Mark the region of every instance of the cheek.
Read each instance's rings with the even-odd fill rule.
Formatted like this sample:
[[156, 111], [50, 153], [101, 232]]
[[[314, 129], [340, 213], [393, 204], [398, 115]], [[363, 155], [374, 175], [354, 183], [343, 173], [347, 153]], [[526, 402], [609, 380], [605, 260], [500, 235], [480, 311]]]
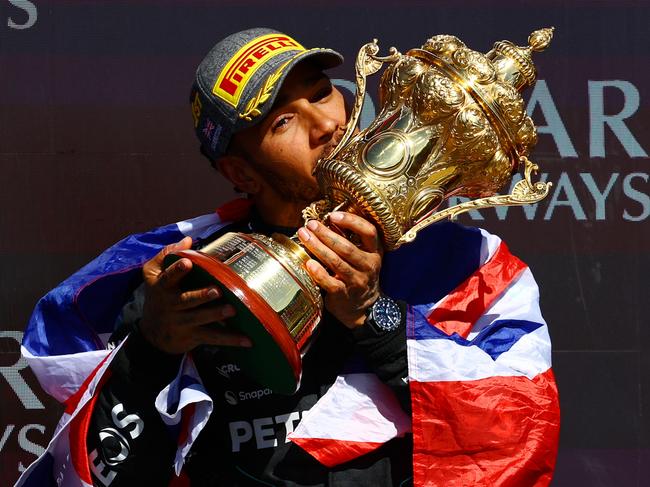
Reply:
[[333, 119], [337, 120], [340, 125], [346, 125], [347, 117], [344, 98], [339, 90], [335, 89], [333, 92], [332, 100], [328, 105], [329, 112]]
[[308, 142], [299, 130], [290, 130], [276, 137], [271, 141], [265, 141], [261, 146], [259, 162], [260, 161], [270, 169], [286, 175], [290, 178], [300, 177], [305, 174], [311, 176], [311, 172], [310, 161], [317, 156], [317, 151], [312, 150], [309, 146]]

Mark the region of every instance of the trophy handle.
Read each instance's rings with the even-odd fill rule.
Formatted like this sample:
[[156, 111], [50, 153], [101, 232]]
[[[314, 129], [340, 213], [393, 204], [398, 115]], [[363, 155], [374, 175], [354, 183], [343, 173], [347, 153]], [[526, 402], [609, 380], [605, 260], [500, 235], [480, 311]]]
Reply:
[[401, 57], [401, 55], [394, 46], [389, 49], [390, 55], [382, 57], [376, 55], [379, 50], [377, 43], [377, 39], [373, 39], [373, 41], [362, 46], [358, 53], [355, 65], [355, 75], [356, 87], [355, 98], [351, 116], [346, 126], [346, 130], [340, 141], [327, 159], [334, 159], [340, 151], [346, 144], [356, 129], [366, 93], [366, 80], [367, 76], [374, 74], [381, 68], [384, 63], [398, 61]]
[[418, 232], [431, 224], [446, 218], [453, 220], [459, 215], [467, 211], [499, 206], [518, 206], [536, 203], [545, 198], [549, 193], [552, 183], [548, 183], [540, 181], [533, 183], [531, 179], [532, 174], [537, 172], [538, 166], [532, 162], [525, 156], [520, 156], [520, 163], [524, 163], [524, 178], [515, 184], [510, 194], [487, 197], [465, 202], [435, 213], [417, 223], [397, 241], [397, 246], [414, 240]]

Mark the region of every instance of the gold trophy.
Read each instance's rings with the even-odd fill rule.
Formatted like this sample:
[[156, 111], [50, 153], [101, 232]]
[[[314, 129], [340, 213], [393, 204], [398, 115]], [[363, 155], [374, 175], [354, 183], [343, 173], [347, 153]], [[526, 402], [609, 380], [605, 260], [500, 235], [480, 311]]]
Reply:
[[[537, 168], [527, 157], [537, 138], [535, 126], [525, 111], [520, 91], [533, 84], [537, 76], [531, 53], [545, 49], [552, 39], [552, 27], [531, 33], [526, 47], [519, 47], [508, 41], [498, 41], [486, 55], [469, 49], [458, 38], [448, 35], [433, 36], [421, 47], [402, 54], [392, 47], [388, 56], [380, 57], [376, 40], [361, 47], [356, 62], [356, 95], [350, 121], [341, 142], [328, 157], [319, 161], [314, 171], [324, 198], [303, 210], [304, 220], [317, 219], [327, 224], [329, 211], [342, 210], [363, 216], [379, 228], [385, 250], [390, 251], [414, 239], [419, 231], [435, 222], [470, 210], [503, 205], [520, 205], [536, 203], [548, 195], [550, 183], [530, 181]], [[305, 269], [304, 264], [310, 258], [295, 236], [228, 233], [198, 251], [181, 251], [170, 257], [170, 262], [184, 256], [195, 264], [185, 286], [192, 287], [218, 284], [226, 301], [236, 307], [236, 316], [226, 321], [227, 326], [249, 336], [254, 345], [251, 349], [227, 348], [221, 349], [247, 374], [262, 385], [280, 393], [293, 393], [299, 386], [303, 358], [322, 318], [323, 302], [318, 288]], [[386, 64], [379, 88], [380, 113], [366, 129], [355, 132], [365, 95], [367, 77], [379, 71]], [[507, 196], [496, 194], [521, 169], [524, 176]], [[451, 196], [470, 197], [468, 202], [439, 210], [440, 205]]]

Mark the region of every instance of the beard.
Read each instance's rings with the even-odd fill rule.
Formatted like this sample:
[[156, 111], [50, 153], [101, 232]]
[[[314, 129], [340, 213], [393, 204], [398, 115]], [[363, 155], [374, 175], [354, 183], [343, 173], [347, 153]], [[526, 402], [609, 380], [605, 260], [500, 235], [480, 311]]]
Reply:
[[274, 188], [281, 197], [286, 201], [294, 203], [302, 203], [306, 206], [315, 201], [323, 198], [324, 196], [313, 174], [319, 160], [327, 158], [334, 151], [342, 137], [344, 131], [340, 131], [332, 139], [329, 143], [324, 146], [320, 156], [311, 169], [311, 177], [303, 174], [288, 175], [282, 173], [275, 168], [281, 167], [281, 164], [276, 164], [273, 160], [262, 163], [258, 162], [255, 163], [255, 168], [267, 181], [271, 182]]
[[273, 167], [273, 163], [267, 165], [256, 165], [256, 169], [267, 181], [271, 182], [275, 190], [285, 201], [295, 203], [304, 203], [306, 206], [312, 202], [322, 198], [322, 193], [315, 178], [299, 175], [289, 176], [282, 174]]

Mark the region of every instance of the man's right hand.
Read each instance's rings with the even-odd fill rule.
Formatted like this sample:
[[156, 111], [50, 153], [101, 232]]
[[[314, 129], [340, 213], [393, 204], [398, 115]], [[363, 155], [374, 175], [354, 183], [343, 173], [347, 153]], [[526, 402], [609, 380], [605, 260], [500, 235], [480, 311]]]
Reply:
[[209, 325], [235, 315], [235, 310], [231, 305], [215, 302], [222, 294], [217, 286], [182, 292], [179, 286], [180, 280], [190, 272], [193, 263], [188, 259], [182, 258], [167, 268], [163, 268], [163, 261], [166, 255], [177, 251], [190, 249], [192, 242], [191, 237], [186, 237], [178, 243], [169, 245], [143, 266], [143, 273], [145, 288], [145, 297], [143, 317], [140, 323], [140, 330], [145, 339], [158, 349], [167, 353], [176, 354], [188, 352], [200, 344], [248, 347], [252, 346], [250, 339], [244, 335], [224, 329], [218, 329]]

